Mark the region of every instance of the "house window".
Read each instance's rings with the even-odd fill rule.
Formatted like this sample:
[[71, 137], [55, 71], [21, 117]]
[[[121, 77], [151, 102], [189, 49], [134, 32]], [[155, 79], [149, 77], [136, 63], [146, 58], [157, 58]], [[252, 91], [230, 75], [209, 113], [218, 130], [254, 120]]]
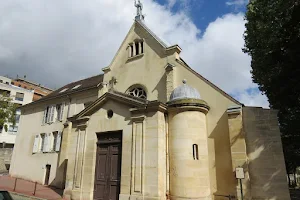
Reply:
[[16, 114], [15, 117], [15, 122], [18, 123], [19, 123], [20, 119], [20, 114]]
[[0, 83], [3, 83], [3, 80], [0, 80]]
[[65, 88], [63, 89], [58, 93], [62, 93], [68, 90], [68, 88]]
[[51, 105], [46, 107], [44, 111], [43, 118], [42, 122], [43, 124], [52, 123], [56, 121], [62, 121], [63, 119], [64, 107], [64, 103], [60, 103], [62, 104]]
[[10, 125], [8, 131], [11, 133], [15, 134], [18, 130], [18, 126], [16, 126]]
[[71, 89], [73, 90], [77, 89], [82, 85], [80, 84], [75, 86]]
[[43, 151], [45, 147], [45, 134], [41, 134], [41, 143], [39, 151], [43, 152]]
[[15, 98], [15, 100], [22, 101], [24, 100], [24, 93], [21, 93], [17, 92]]
[[54, 132], [53, 133], [53, 137], [52, 150], [55, 151], [60, 151], [61, 141], [62, 135], [60, 131], [56, 131]]
[[62, 121], [63, 119], [64, 104], [57, 104], [56, 107], [56, 120], [58, 121]]
[[4, 126], [0, 126], [0, 133], [2, 133], [3, 127]]

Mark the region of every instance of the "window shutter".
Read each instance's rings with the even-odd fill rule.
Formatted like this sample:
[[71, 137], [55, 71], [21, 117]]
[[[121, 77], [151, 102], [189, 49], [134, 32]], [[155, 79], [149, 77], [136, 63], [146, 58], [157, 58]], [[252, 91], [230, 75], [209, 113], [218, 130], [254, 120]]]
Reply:
[[44, 143], [42, 151], [45, 152], [47, 152], [48, 146], [48, 137], [49, 139], [48, 134], [45, 134], [44, 137]]
[[54, 104], [52, 107], [51, 105], [51, 110], [50, 114], [51, 112], [50, 117], [50, 122], [54, 122], [54, 118], [56, 107]]
[[51, 110], [51, 106], [49, 106], [47, 107], [46, 116], [46, 123], [49, 123], [50, 122]]
[[64, 105], [64, 103], [62, 103], [60, 109], [59, 117], [59, 121], [62, 121], [63, 119]]
[[62, 133], [60, 130], [57, 134], [56, 144], [55, 147], [55, 151], [60, 151], [60, 147], [62, 138]]
[[33, 150], [32, 151], [33, 153], [37, 153], [38, 152], [39, 142], [39, 135], [36, 135], [34, 139]]
[[47, 123], [46, 122], [47, 108], [44, 110], [42, 123], [43, 124]]

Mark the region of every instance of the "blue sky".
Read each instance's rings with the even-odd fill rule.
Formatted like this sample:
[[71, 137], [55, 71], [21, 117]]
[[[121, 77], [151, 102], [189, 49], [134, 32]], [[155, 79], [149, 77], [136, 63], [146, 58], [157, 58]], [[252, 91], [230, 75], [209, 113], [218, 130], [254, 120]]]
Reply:
[[[171, 8], [172, 12], [176, 12], [185, 11], [190, 16], [192, 20], [195, 24], [200, 30], [205, 30], [209, 23], [216, 20], [217, 18], [229, 13], [234, 13], [243, 12], [243, 14], [246, 10], [246, 5], [245, 0], [240, 1], [218, 0], [195, 0], [179, 1], [177, 0], [173, 7]], [[156, 0], [159, 4], [164, 5], [168, 5], [170, 1], [166, 0]]]

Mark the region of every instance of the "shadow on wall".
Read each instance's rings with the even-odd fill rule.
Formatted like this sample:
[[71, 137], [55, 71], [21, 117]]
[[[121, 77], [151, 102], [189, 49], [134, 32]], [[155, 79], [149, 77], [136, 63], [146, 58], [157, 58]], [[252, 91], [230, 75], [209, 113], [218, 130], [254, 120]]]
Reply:
[[246, 133], [245, 136], [246, 139], [247, 153], [249, 161], [249, 169], [251, 189], [251, 194], [252, 198], [257, 199], [261, 198], [265, 199], [284, 200], [290, 200], [288, 185], [286, 178], [286, 170], [285, 166], [281, 140], [279, 126], [278, 127], [277, 111], [268, 109], [249, 107], [243, 107], [243, 126]]
[[[55, 177], [51, 183], [50, 182], [50, 186], [61, 189], [65, 189], [66, 177], [67, 167], [68, 163], [68, 159], [65, 159], [59, 166], [59, 163], [58, 164]], [[59, 154], [58, 161], [60, 160], [59, 159], [60, 155]]]
[[[224, 123], [227, 116], [226, 112], [220, 120], [216, 128], [213, 132], [212, 137], [214, 139], [216, 156], [215, 161], [215, 167], [217, 178], [217, 190], [215, 196], [222, 193], [227, 195], [231, 193], [240, 198], [240, 189], [238, 181], [235, 178], [234, 167], [243, 166], [247, 178], [243, 180], [244, 198], [246, 200], [255, 199], [290, 200], [290, 198], [286, 176], [286, 172], [279, 129], [278, 124], [276, 111], [259, 108], [243, 107], [243, 118], [240, 115], [230, 116], [230, 120], [235, 120], [232, 125], [236, 127], [229, 129], [232, 131], [237, 131], [234, 137], [228, 140], [228, 133], [224, 132], [220, 132], [219, 127], [224, 127]], [[228, 146], [234, 152], [245, 150], [244, 156], [240, 155], [231, 158]], [[233, 165], [230, 164], [231, 170], [228, 170], [229, 165], [227, 161], [231, 159], [233, 160]], [[241, 119], [243, 124], [243, 128], [237, 126], [239, 123], [241, 124]], [[218, 198], [214, 198], [217, 200], [226, 199], [227, 198]], [[220, 169], [220, 167], [225, 167], [224, 169]]]
[[236, 188], [235, 190], [236, 184], [235, 175], [232, 168], [232, 163], [230, 143], [229, 133], [228, 120], [226, 111], [219, 120], [215, 128], [212, 132], [209, 139], [213, 140], [213, 144], [215, 152], [214, 153], [215, 158], [214, 162], [212, 166], [214, 168], [216, 176], [215, 180], [215, 184], [213, 184], [213, 190], [215, 198], [219, 200], [225, 199], [229, 199], [221, 196], [233, 195], [236, 196]]

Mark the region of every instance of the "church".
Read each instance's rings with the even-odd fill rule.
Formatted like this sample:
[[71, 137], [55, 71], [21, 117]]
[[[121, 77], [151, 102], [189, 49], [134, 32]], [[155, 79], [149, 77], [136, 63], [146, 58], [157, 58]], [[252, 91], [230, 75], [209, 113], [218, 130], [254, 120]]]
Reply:
[[137, 15], [132, 26], [109, 66], [102, 69], [102, 74], [68, 84], [39, 100], [23, 106], [19, 129], [20, 133], [17, 137], [11, 164], [10, 175], [16, 177], [63, 189], [63, 198], [71, 200], [224, 200], [229, 199], [262, 200], [290, 200], [287, 182], [285, 165], [276, 110], [255, 107], [247, 107], [226, 93], [192, 69], [180, 56], [182, 50], [178, 45], [168, 46], [147, 27], [142, 12], [142, 5], [139, 0], [135, 5], [137, 9]]

